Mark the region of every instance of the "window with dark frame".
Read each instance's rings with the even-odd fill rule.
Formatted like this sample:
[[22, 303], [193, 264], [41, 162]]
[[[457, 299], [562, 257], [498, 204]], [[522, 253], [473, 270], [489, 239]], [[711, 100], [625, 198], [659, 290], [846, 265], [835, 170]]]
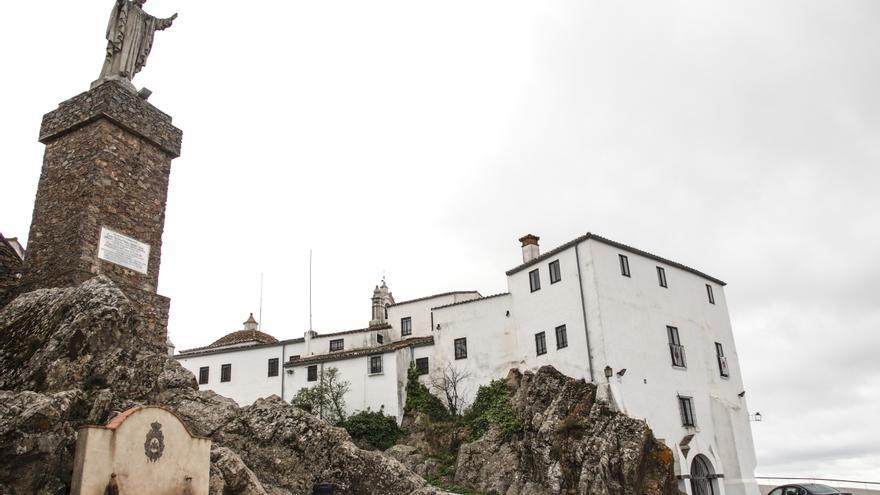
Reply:
[[461, 359], [465, 359], [468, 357], [467, 346], [467, 338], [459, 338], [454, 340], [454, 352], [456, 360]]
[[289, 357], [289, 362], [292, 362], [300, 359], [301, 357], [301, 355], [294, 355]]
[[659, 284], [661, 287], [668, 288], [667, 280], [664, 267], [656, 267], [657, 271], [658, 280]]
[[429, 357], [424, 357], [422, 358], [417, 358], [415, 361], [415, 365], [418, 375], [425, 375], [429, 374]]
[[536, 269], [529, 272], [529, 279], [531, 293], [541, 289], [540, 282], [540, 273], [538, 269]]
[[681, 344], [679, 335], [679, 331], [677, 327], [667, 326], [667, 331], [672, 362], [673, 367], [686, 368], [686, 357], [684, 348]]
[[721, 343], [715, 343], [717, 361], [718, 359], [719, 370], [720, 376], [725, 378], [729, 377], [729, 370], [727, 358], [725, 357], [723, 347]]
[[555, 260], [549, 264], [549, 269], [550, 283], [553, 284], [559, 282], [561, 279], [561, 275], [560, 264], [559, 260]]
[[382, 373], [382, 355], [377, 355], [375, 356], [370, 356], [369, 364], [370, 366], [370, 374], [378, 374]]
[[317, 381], [318, 377], [318, 369], [317, 365], [312, 365], [307, 367], [307, 381], [312, 382]]
[[221, 365], [221, 382], [230, 382], [231, 380], [231, 364], [225, 364]]
[[547, 353], [546, 342], [546, 337], [545, 332], [540, 332], [535, 334], [536, 354], [539, 356]]
[[696, 425], [693, 403], [693, 399], [690, 397], [678, 396], [682, 425], [686, 427], [695, 427]]
[[383, 344], [384, 342], [384, 336], [381, 334], [377, 333], [376, 338], [378, 344]]
[[715, 300], [712, 286], [710, 284], [706, 284], [707, 293], [709, 302], [714, 305], [715, 304]]
[[561, 349], [568, 346], [567, 337], [567, 330], [565, 325], [562, 325], [555, 328], [556, 340], [557, 345], [557, 349]]
[[200, 367], [199, 372], [199, 378], [198, 382], [200, 385], [207, 384], [208, 384], [209, 380], [209, 372], [210, 368], [208, 367]]
[[330, 341], [330, 352], [334, 352], [341, 351], [344, 349], [344, 339], [335, 339]]
[[268, 377], [275, 377], [279, 375], [279, 358], [272, 358], [268, 360]]
[[401, 336], [407, 336], [411, 335], [412, 331], [412, 322], [411, 317], [405, 317], [401, 319]]
[[620, 254], [619, 257], [619, 261], [620, 265], [621, 275], [627, 277], [631, 277], [629, 264], [628, 261], [628, 257], [624, 255]]

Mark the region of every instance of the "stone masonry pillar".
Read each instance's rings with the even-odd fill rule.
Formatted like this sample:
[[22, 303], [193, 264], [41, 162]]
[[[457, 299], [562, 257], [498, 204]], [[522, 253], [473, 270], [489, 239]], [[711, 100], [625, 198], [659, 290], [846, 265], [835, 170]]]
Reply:
[[170, 117], [121, 84], [107, 82], [60, 104], [58, 108], [44, 116], [39, 139], [46, 147], [29, 236], [21, 291], [45, 288], [77, 286], [95, 275], [103, 275], [114, 281], [138, 307], [147, 331], [154, 335], [157, 345], [165, 346], [170, 299], [157, 294], [162, 238], [171, 161], [180, 155], [182, 132], [172, 125]]

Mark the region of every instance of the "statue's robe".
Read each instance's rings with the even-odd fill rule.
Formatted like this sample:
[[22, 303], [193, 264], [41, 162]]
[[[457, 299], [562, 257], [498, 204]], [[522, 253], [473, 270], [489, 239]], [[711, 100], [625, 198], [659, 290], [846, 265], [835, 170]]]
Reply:
[[158, 19], [146, 13], [140, 6], [129, 0], [123, 0], [116, 3], [111, 14], [106, 35], [108, 42], [106, 56], [100, 79], [112, 79], [123, 78], [130, 81], [145, 65], [152, 47], [155, 31], [165, 29], [171, 25], [172, 19]]

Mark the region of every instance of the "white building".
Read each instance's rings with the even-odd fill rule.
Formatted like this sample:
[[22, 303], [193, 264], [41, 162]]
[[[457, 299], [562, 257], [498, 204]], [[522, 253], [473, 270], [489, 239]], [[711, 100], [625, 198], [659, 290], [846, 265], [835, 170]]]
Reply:
[[281, 341], [257, 330], [257, 322], [249, 318], [243, 330], [229, 334], [209, 346], [182, 352], [176, 358], [199, 377], [200, 385], [245, 404], [274, 393], [289, 401], [303, 387], [315, 384], [323, 368], [335, 367], [352, 388], [346, 398], [349, 410], [380, 409], [399, 418], [404, 410], [406, 371], [415, 364], [426, 375], [455, 369], [468, 376], [461, 390], [465, 403], [471, 402], [479, 386], [504, 377], [511, 368], [527, 370], [550, 364], [569, 376], [584, 378], [600, 386], [600, 391], [623, 413], [646, 420], [658, 438], [672, 449], [681, 489], [689, 494], [758, 495], [753, 473], [756, 462], [744, 390], [722, 281], [688, 267], [593, 234], [587, 234], [541, 255], [537, 236], [522, 237], [523, 263], [507, 272], [508, 292], [485, 297], [474, 291], [451, 292], [397, 303], [384, 283], [374, 290], [371, 324], [366, 328], [325, 334], [307, 332], [303, 338]]

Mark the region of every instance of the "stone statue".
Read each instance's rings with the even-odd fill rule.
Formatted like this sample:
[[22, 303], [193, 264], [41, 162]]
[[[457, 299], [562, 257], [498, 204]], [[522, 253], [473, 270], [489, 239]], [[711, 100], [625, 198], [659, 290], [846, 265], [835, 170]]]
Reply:
[[109, 80], [119, 81], [134, 91], [131, 80], [145, 65], [151, 50], [155, 32], [167, 29], [177, 17], [176, 13], [169, 18], [163, 19], [154, 17], [146, 13], [143, 9], [146, 0], [116, 0], [110, 18], [106, 34], [108, 42], [105, 61], [99, 79], [91, 85], [95, 87]]

